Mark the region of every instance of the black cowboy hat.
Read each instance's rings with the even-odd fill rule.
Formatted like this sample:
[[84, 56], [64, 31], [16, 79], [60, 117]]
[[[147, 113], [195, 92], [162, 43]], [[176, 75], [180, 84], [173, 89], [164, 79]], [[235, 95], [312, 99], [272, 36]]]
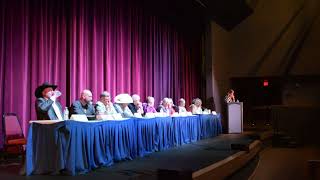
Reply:
[[42, 91], [46, 88], [51, 87], [54, 91], [57, 87], [57, 85], [50, 84], [46, 82], [43, 83], [43, 84], [37, 87], [35, 91], [35, 95], [37, 98], [41, 98], [42, 96]]

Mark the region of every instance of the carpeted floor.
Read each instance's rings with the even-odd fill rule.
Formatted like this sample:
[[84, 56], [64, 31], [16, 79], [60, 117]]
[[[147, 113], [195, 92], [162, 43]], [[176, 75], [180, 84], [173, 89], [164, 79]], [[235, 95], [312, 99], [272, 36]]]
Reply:
[[320, 147], [315, 146], [311, 147], [287, 148], [281, 148], [271, 147], [267, 148], [260, 153], [260, 160], [255, 170], [250, 179], [251, 180], [299, 180], [310, 179], [308, 172], [308, 160], [320, 160]]

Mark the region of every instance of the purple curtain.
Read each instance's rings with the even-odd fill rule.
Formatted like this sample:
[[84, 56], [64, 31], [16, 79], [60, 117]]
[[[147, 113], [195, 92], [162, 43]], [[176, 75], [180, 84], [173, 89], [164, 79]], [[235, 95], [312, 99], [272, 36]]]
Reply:
[[92, 90], [95, 102], [102, 91], [107, 90], [114, 96], [119, 93], [139, 94], [144, 101], [147, 95], [154, 95], [157, 105], [162, 97], [172, 97], [175, 102], [181, 97], [186, 98], [188, 105], [192, 98], [199, 96], [199, 70], [201, 59], [199, 45], [186, 43], [186, 38], [171, 25], [162, 21], [158, 17], [151, 16], [132, 2], [115, 0], [11, 0], [9, 1], [1, 1], [0, 14], [0, 113], [11, 112], [17, 113], [20, 119], [25, 133], [28, 127], [28, 121], [36, 118], [34, 106], [35, 99], [34, 92], [37, 86], [46, 81], [57, 84], [63, 95], [60, 100], [63, 106], [69, 105], [78, 98], [80, 91], [86, 88]]

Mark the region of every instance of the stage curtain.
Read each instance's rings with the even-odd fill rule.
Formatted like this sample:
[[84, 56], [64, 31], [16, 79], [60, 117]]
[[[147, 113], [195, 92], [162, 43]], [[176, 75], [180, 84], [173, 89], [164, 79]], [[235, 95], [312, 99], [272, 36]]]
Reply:
[[28, 127], [28, 121], [36, 119], [34, 104], [35, 100], [34, 92], [37, 86], [45, 82], [55, 83], [63, 94], [59, 99], [63, 106], [68, 106], [80, 96], [81, 89], [90, 89], [93, 93], [94, 102], [98, 100], [100, 93], [105, 90], [109, 91], [113, 97], [119, 93], [139, 94], [144, 101], [148, 95], [154, 96], [156, 107], [163, 97], [172, 97], [176, 103], [180, 97], [186, 98], [188, 106], [192, 99], [199, 96], [201, 58], [200, 43], [188, 43], [188, 37], [175, 27], [175, 25], [148, 13], [134, 1], [118, 0], [9, 0], [0, 2], [0, 113], [9, 112], [16, 112], [20, 118], [25, 134]]

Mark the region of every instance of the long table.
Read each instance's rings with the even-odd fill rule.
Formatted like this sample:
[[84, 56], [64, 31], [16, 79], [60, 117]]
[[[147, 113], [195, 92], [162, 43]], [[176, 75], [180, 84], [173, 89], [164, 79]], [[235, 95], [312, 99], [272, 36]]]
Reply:
[[84, 122], [69, 120], [51, 124], [31, 123], [29, 130], [27, 142], [26, 171], [27, 175], [38, 174], [58, 174], [62, 172], [68, 174], [73, 175], [86, 173], [101, 166], [109, 166], [116, 162], [124, 160], [131, 160], [137, 157], [142, 157], [153, 152], [159, 151], [219, 135], [222, 131], [221, 120], [220, 115], [211, 115], [201, 115], [182, 117], [160, 117], [147, 119], [143, 118], [136, 118], [120, 121], [114, 121], [110, 120], [106, 121]]

